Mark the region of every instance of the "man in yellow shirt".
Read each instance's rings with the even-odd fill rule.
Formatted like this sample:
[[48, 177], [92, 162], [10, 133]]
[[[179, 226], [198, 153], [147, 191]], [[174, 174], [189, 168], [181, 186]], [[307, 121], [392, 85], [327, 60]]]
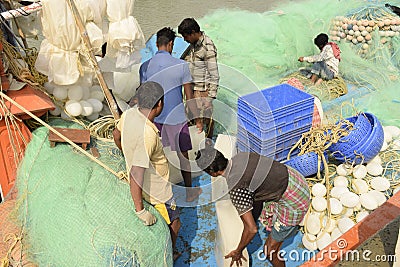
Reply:
[[[163, 147], [159, 136], [159, 132], [153, 121], [161, 112], [163, 108], [163, 98], [164, 92], [162, 86], [155, 82], [145, 82], [137, 89], [136, 96], [138, 103], [137, 107], [129, 109], [123, 113], [116, 129], [113, 133], [115, 142], [123, 151], [130, 180], [130, 190], [135, 207], [137, 216], [142, 220], [145, 225], [153, 225], [156, 221], [156, 217], [143, 207], [143, 199], [153, 205], [161, 214], [169, 226], [174, 251], [177, 237], [180, 226], [179, 212], [176, 206], [173, 196], [171, 183], [169, 181], [169, 169], [167, 159], [163, 151]], [[178, 252], [174, 252], [174, 259], [180, 255]]]

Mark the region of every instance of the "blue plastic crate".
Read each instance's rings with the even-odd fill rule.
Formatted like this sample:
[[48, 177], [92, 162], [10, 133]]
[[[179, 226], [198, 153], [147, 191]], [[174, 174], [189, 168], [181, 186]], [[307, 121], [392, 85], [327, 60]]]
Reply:
[[266, 143], [262, 142], [258, 142], [253, 139], [247, 139], [242, 136], [239, 134], [237, 135], [238, 141], [239, 139], [241, 143], [246, 144], [252, 147], [255, 147], [259, 149], [268, 149], [283, 150], [289, 148], [290, 148], [299, 140], [298, 136], [289, 137], [285, 139], [278, 142], [270, 142]]
[[312, 115], [303, 117], [302, 116], [294, 118], [287, 122], [282, 122], [279, 124], [270, 124], [273, 126], [263, 129], [244, 119], [238, 118], [238, 128], [244, 128], [248, 132], [260, 139], [263, 140], [275, 138], [277, 136], [296, 130], [300, 128], [306, 128], [310, 129], [312, 125]]
[[250, 143], [261, 148], [277, 147], [281, 147], [282, 145], [286, 148], [287, 146], [291, 146], [298, 141], [301, 137], [302, 133], [309, 131], [307, 130], [309, 129], [305, 128], [293, 131], [283, 135], [278, 136], [275, 138], [263, 140], [261, 140], [249, 133], [240, 128], [238, 128], [237, 137], [238, 140], [245, 144], [250, 144]]
[[[238, 141], [237, 144], [238, 151], [243, 152], [252, 152], [268, 157], [275, 159], [273, 160], [281, 161], [286, 159], [290, 151], [290, 148], [282, 150], [263, 150], [252, 147], [248, 147], [248, 146]], [[291, 156], [294, 156], [298, 154], [298, 150], [294, 150], [291, 154]]]
[[285, 109], [278, 112], [268, 112], [263, 114], [257, 113], [255, 109], [250, 109], [239, 102], [238, 103], [238, 116], [245, 118], [249, 120], [256, 120], [261, 122], [266, 123], [280, 119], [280, 121], [290, 116], [295, 116], [299, 114], [304, 115], [308, 115], [313, 113], [314, 107], [314, 102], [309, 102], [296, 106], [289, 106]]
[[[252, 132], [248, 131], [247, 130], [243, 125], [239, 124], [238, 123], [237, 132], [237, 133], [244, 137], [248, 139], [253, 139], [258, 142], [260, 143], [273, 142], [278, 142], [287, 138], [293, 137], [296, 136], [300, 137], [303, 133], [308, 132], [311, 128], [312, 124], [307, 124], [283, 133], [275, 132], [275, 134], [271, 134], [270, 138], [263, 139], [256, 135]], [[274, 129], [270, 129], [272, 130], [268, 131], [273, 133]], [[260, 132], [262, 131], [258, 131], [256, 132]]]
[[292, 86], [288, 84], [282, 84], [246, 95], [242, 96], [238, 98], [238, 102], [241, 106], [248, 107], [248, 109], [253, 110], [261, 115], [271, 113], [275, 113], [287, 110], [294, 106], [298, 106], [303, 105], [307, 103], [314, 103], [314, 97], [311, 95]]

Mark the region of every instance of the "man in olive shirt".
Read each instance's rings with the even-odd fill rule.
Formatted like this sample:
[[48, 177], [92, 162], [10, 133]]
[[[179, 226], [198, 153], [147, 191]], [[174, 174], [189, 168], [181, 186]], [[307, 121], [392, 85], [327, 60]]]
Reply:
[[127, 170], [130, 178], [130, 190], [135, 207], [137, 216], [142, 220], [145, 225], [153, 225], [156, 221], [156, 217], [143, 207], [143, 199], [153, 205], [161, 214], [169, 226], [170, 230], [175, 260], [180, 254], [175, 249], [176, 240], [180, 227], [179, 212], [176, 206], [173, 196], [172, 187], [169, 181], [169, 168], [167, 159], [163, 151], [163, 147], [159, 135], [159, 131], [153, 122], [155, 117], [159, 115], [163, 108], [163, 98], [164, 92], [162, 86], [155, 82], [146, 82], [141, 84], [136, 93], [137, 102], [137, 106], [129, 109], [123, 113], [115, 131], [113, 132], [115, 141], [118, 147], [122, 148], [126, 163]]
[[229, 161], [224, 157], [222, 153], [211, 147], [207, 147], [198, 152], [196, 160], [198, 166], [210, 175], [214, 177], [221, 175], [225, 177], [227, 182], [230, 198], [240, 217], [243, 223], [244, 227], [240, 241], [236, 249], [230, 252], [225, 258], [232, 258], [231, 267], [235, 262], [238, 266], [242, 264], [242, 260], [247, 261], [242, 254], [243, 249], [249, 244], [258, 231], [256, 223], [263, 209], [267, 214], [267, 230], [271, 230], [265, 243], [264, 248], [264, 253], [274, 266], [285, 266], [285, 263], [277, 256], [284, 240], [297, 232], [299, 224], [306, 214], [310, 204], [310, 194], [308, 185], [303, 176], [295, 170], [269, 158], [255, 153], [241, 152], [236, 155]]
[[195, 97], [197, 105], [205, 124], [208, 126], [207, 134], [206, 138], [212, 138], [213, 134], [213, 125], [212, 114], [213, 108], [212, 101], [216, 98], [220, 76], [217, 63], [217, 49], [210, 37], [207, 36], [200, 28], [199, 24], [192, 18], [187, 18], [182, 21], [178, 27], [178, 31], [183, 37], [190, 45], [180, 58], [190, 62], [190, 69], [193, 79], [194, 99]]

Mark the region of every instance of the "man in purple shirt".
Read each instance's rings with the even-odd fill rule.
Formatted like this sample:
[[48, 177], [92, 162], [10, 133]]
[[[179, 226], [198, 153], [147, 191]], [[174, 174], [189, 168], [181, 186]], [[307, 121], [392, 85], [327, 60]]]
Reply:
[[201, 188], [192, 188], [192, 184], [190, 163], [188, 159], [188, 151], [192, 149], [191, 141], [188, 126], [188, 119], [186, 116], [185, 107], [183, 101], [182, 85], [183, 85], [187, 106], [196, 119], [196, 125], [200, 133], [203, 128], [202, 120], [198, 119], [199, 112], [193, 99], [193, 92], [191, 88], [192, 77], [189, 68], [188, 63], [183, 60], [175, 58], [171, 55], [176, 35], [174, 31], [170, 28], [165, 27], [157, 32], [157, 42], [158, 52], [150, 59], [142, 64], [139, 71], [141, 83], [148, 81], [153, 81], [158, 83], [164, 88], [164, 108], [162, 112], [154, 121], [161, 133], [162, 142], [164, 147], [170, 146], [172, 151], [176, 151], [179, 159], [181, 172], [183, 177], [186, 189], [186, 201], [190, 202], [195, 200], [201, 192]]

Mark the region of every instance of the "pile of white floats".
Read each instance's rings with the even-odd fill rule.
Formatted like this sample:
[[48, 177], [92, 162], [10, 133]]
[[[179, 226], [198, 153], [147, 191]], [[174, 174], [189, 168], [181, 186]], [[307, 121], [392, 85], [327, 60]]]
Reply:
[[102, 89], [99, 85], [93, 84], [81, 79], [78, 82], [72, 85], [58, 85], [48, 82], [44, 84], [44, 86], [47, 92], [56, 98], [56, 109], [50, 112], [51, 115], [56, 116], [60, 116], [65, 119], [81, 116], [86, 117], [88, 120], [93, 121], [97, 119], [102, 111], [107, 113], [109, 110], [107, 104], [103, 104], [104, 96]]
[[400, 18], [388, 15], [372, 20], [363, 19], [359, 20], [342, 16], [338, 16], [333, 19], [330, 30], [330, 40], [337, 41], [346, 40], [356, 45], [360, 43], [360, 54], [367, 54], [368, 49], [371, 44], [375, 31], [380, 38], [380, 42], [383, 44], [388, 43], [392, 38], [400, 35]]
[[385, 141], [379, 154], [372, 160], [366, 164], [355, 165], [349, 164], [343, 164], [336, 166], [336, 172], [331, 176], [329, 185], [327, 186], [321, 182], [314, 183], [311, 188], [312, 198], [312, 203], [309, 211], [302, 223], [304, 227], [303, 245], [309, 250], [313, 251], [319, 249], [320, 251], [367, 216], [370, 212], [374, 210], [384, 203], [391, 195], [397, 193], [400, 188], [400, 129], [395, 126], [384, 126], [384, 135]]

